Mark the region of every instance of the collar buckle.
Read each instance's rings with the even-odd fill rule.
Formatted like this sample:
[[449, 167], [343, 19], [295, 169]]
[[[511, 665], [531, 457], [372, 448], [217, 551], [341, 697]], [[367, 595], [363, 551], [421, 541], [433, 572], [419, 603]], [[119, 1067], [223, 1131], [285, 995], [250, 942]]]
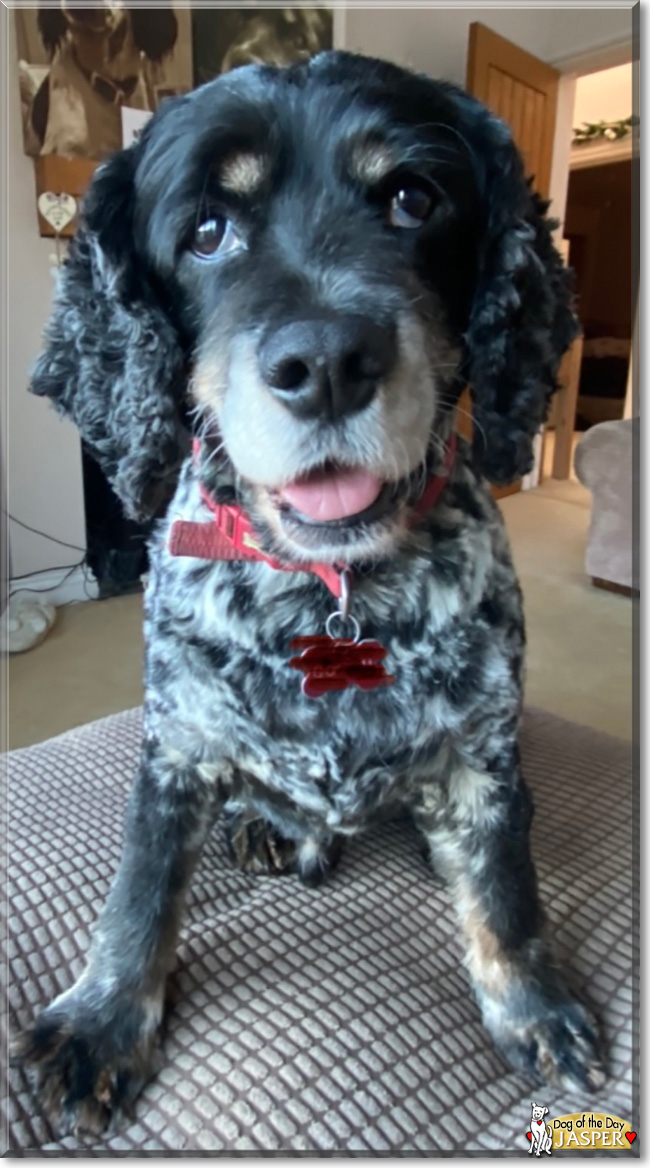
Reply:
[[124, 96], [119, 89], [113, 82], [94, 71], [92, 71], [89, 78], [90, 85], [99, 96], [109, 104], [116, 105], [120, 104]]
[[221, 504], [214, 508], [215, 523], [221, 533], [239, 550], [253, 554], [261, 551], [258, 543], [253, 534], [250, 522], [239, 506], [234, 504]]

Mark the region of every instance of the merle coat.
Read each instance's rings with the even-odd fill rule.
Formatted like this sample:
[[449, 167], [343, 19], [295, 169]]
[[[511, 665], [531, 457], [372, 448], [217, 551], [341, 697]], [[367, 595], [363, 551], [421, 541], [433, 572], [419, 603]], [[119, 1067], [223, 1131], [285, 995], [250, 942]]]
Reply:
[[[75, 421], [133, 517], [157, 514], [146, 600], [146, 687], [142, 757], [129, 805], [123, 858], [81, 979], [43, 1012], [18, 1046], [24, 1060], [40, 1067], [44, 1100], [62, 1124], [100, 1129], [146, 1082], [159, 1038], [165, 984], [188, 879], [216, 812], [224, 808], [235, 860], [252, 871], [291, 868], [312, 885], [330, 873], [343, 843], [383, 814], [410, 813], [457, 906], [467, 966], [487, 1027], [507, 1057], [526, 1073], [585, 1089], [602, 1082], [594, 1022], [566, 987], [545, 932], [528, 841], [532, 807], [518, 759], [525, 641], [522, 605], [503, 522], [487, 482], [509, 482], [531, 469], [532, 445], [555, 387], [558, 363], [576, 331], [569, 285], [546, 218], [505, 125], [462, 91], [363, 57], [327, 52], [287, 71], [251, 65], [162, 107], [136, 145], [99, 168], [65, 270], [32, 387]], [[291, 638], [321, 632], [336, 603], [321, 580], [308, 571], [283, 572], [260, 562], [217, 562], [170, 554], [169, 531], [176, 520], [209, 521], [200, 486], [219, 502], [237, 501], [250, 516], [262, 548], [287, 562], [344, 562], [353, 570], [353, 613], [364, 636], [383, 643], [394, 684], [368, 693], [354, 687], [310, 700], [289, 664]], [[282, 503], [282, 490], [312, 468], [343, 464], [381, 476], [382, 492], [368, 512], [339, 523], [312, 523]], [[441, 469], [459, 394], [470, 383], [475, 438], [461, 443], [447, 485], [429, 513], [412, 519], [426, 478]], [[356, 357], [341, 373], [342, 336]], [[190, 431], [201, 439], [199, 458], [189, 455]], [[295, 347], [268, 361], [284, 336]]]

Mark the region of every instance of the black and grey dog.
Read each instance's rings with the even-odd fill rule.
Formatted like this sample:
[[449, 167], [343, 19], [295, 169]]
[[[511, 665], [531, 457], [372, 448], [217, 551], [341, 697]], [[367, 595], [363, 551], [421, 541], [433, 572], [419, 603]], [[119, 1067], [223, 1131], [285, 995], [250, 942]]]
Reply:
[[[65, 270], [32, 388], [74, 419], [132, 516], [163, 514], [151, 546], [151, 575], [146, 598], [146, 692], [142, 756], [128, 811], [123, 858], [81, 979], [46, 1009], [19, 1043], [20, 1056], [38, 1069], [44, 1101], [63, 1124], [100, 1130], [147, 1082], [160, 1031], [165, 989], [187, 883], [217, 810], [225, 808], [234, 853], [245, 868], [292, 869], [313, 884], [330, 871], [342, 841], [393, 809], [410, 811], [457, 906], [469, 971], [488, 1030], [515, 1067], [581, 1091], [603, 1083], [594, 1022], [568, 991], [546, 938], [528, 841], [532, 809], [518, 759], [524, 638], [521, 599], [500, 514], [485, 482], [509, 482], [531, 469], [531, 442], [545, 416], [559, 361], [576, 331], [567, 276], [507, 128], [465, 92], [380, 62], [338, 52], [284, 69], [247, 66], [161, 108], [137, 144], [97, 170]], [[351, 583], [351, 613], [328, 629], [381, 642], [394, 683], [307, 696], [290, 661], [292, 638], [321, 634], [336, 605], [337, 578]], [[455, 406], [466, 383], [473, 394], [474, 444], [452, 442]], [[218, 514], [230, 519], [217, 531], [231, 558], [213, 551]]]

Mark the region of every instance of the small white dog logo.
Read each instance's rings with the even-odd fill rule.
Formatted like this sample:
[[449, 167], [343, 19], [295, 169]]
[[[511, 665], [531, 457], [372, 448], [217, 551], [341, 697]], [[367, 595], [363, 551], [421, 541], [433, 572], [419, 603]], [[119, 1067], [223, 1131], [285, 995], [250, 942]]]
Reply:
[[532, 1114], [530, 1128], [527, 1134], [530, 1141], [529, 1154], [540, 1156], [543, 1151], [550, 1156], [552, 1152], [552, 1133], [550, 1125], [544, 1124], [544, 1117], [548, 1112], [548, 1108], [544, 1106], [539, 1106], [531, 1102]]

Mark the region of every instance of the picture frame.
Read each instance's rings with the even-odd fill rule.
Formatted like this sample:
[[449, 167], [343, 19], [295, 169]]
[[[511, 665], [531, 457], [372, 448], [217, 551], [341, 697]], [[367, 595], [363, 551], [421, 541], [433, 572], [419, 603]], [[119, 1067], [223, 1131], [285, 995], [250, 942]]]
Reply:
[[284, 8], [263, 8], [257, 5], [244, 4], [235, 9], [209, 8], [198, 8], [192, 11], [192, 34], [194, 85], [198, 86], [231, 69], [247, 64], [268, 64], [282, 66], [306, 59], [320, 52], [334, 47], [335, 12], [323, 4], [316, 3], [308, 7]]
[[15, 15], [24, 151], [31, 156], [57, 155], [61, 157], [101, 161], [123, 146], [121, 111], [125, 108], [152, 113], [166, 97], [186, 92], [193, 86], [191, 22], [191, 10], [163, 1], [155, 8], [102, 5], [82, 9], [60, 3], [17, 9]]

